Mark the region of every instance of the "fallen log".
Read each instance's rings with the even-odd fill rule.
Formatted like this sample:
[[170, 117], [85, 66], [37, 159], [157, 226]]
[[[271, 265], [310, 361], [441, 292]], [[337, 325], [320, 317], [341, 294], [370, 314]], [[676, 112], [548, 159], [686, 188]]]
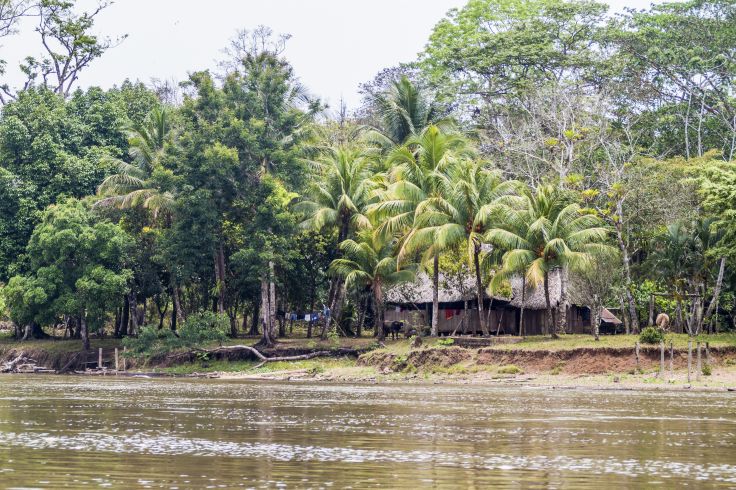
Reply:
[[253, 347], [244, 345], [236, 345], [232, 346], [224, 346], [213, 349], [193, 349], [189, 352], [176, 354], [168, 357], [175, 358], [185, 355], [189, 355], [194, 352], [212, 354], [220, 354], [229, 352], [248, 351], [254, 354], [261, 362], [254, 367], [254, 370], [269, 362], [287, 361], [306, 360], [318, 357], [328, 357], [333, 355], [333, 352], [328, 350], [311, 352], [303, 355], [266, 357], [259, 351]]

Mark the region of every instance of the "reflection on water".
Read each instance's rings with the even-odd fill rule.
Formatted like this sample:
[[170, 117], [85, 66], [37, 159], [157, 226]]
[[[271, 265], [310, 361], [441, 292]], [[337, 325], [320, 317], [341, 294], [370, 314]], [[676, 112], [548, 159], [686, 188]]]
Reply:
[[726, 393], [656, 393], [567, 391], [431, 385], [339, 385], [178, 380], [118, 379], [13, 376], [0, 378], [0, 487], [47, 488], [71, 487], [162, 488], [360, 488], [382, 486], [393, 488], [440, 487], [589, 487], [593, 484], [633, 486], [736, 486], [736, 396]]

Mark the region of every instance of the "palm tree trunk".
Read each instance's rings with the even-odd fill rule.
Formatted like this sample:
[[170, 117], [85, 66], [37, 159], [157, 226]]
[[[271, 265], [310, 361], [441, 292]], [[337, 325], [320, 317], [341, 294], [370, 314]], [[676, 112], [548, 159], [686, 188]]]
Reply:
[[568, 271], [566, 267], [563, 267], [559, 272], [560, 276], [561, 294], [558, 306], [559, 310], [559, 315], [557, 327], [558, 333], [566, 333], [567, 326], [568, 286], [567, 288]]
[[376, 312], [376, 317], [375, 326], [377, 333], [379, 342], [385, 340], [384, 325], [384, 306], [382, 288], [380, 282], [375, 282], [372, 288], [373, 289], [375, 306]]
[[554, 329], [554, 324], [550, 299], [549, 292], [549, 273], [545, 270], [544, 279], [544, 289], [546, 305], [546, 314], [545, 331], [545, 335], [550, 333], [550, 328], [552, 329], [551, 334], [553, 338], [558, 338], [556, 331]]
[[597, 294], [593, 294], [593, 310], [594, 314], [593, 321], [593, 327], [594, 337], [595, 341], [599, 341], [599, 334], [601, 318], [601, 310], [602, 310], [600, 298]]
[[519, 337], [524, 337], [524, 319], [525, 303], [526, 281], [526, 277], [524, 274], [522, 277], [522, 297], [520, 311]]
[[432, 338], [438, 336], [439, 305], [438, 289], [439, 285], [439, 254], [435, 252], [433, 259], [432, 295], [433, 295], [432, 311], [431, 334]]
[[484, 292], [482, 282], [479, 259], [480, 251], [480, 245], [475, 243], [473, 256], [476, 279], [478, 310], [480, 324], [483, 336], [489, 336], [489, 332], [484, 313]]

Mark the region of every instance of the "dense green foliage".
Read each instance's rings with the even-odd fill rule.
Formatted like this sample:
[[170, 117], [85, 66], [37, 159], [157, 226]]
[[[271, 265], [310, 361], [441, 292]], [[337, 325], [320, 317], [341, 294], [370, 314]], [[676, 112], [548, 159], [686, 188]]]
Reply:
[[639, 339], [641, 343], [648, 344], [658, 344], [666, 338], [663, 331], [656, 327], [650, 327], [652, 326], [642, 329]]
[[[568, 283], [585, 291], [574, 299], [599, 312], [603, 305], [617, 309], [628, 330], [638, 331], [655, 313], [667, 312], [675, 329], [696, 335], [704, 329], [732, 328], [735, 317], [736, 172], [733, 161], [736, 142], [736, 3], [732, 0], [691, 0], [613, 17], [604, 4], [586, 0], [470, 0], [437, 24], [418, 60], [382, 71], [362, 88], [366, 98], [354, 116], [342, 110], [336, 121], [304, 88], [267, 28], [242, 37], [220, 73], [193, 71], [182, 85], [184, 100], [175, 104], [141, 84], [126, 82], [111, 90], [71, 88], [81, 71], [113, 45], [93, 34], [94, 16], [75, 11], [73, 3], [48, 0], [37, 4], [41, 27], [58, 39], [78, 41], [68, 53], [52, 52], [47, 60], [25, 60], [26, 86], [0, 89], [0, 284], [9, 317], [36, 337], [56, 327], [87, 340], [87, 331], [139, 338], [127, 342], [137, 352], [163, 352], [244, 334], [259, 335], [267, 346], [294, 326], [286, 313], [330, 313], [306, 325], [308, 335], [359, 335], [364, 327], [383, 325], [387, 289], [424, 273], [433, 281], [433, 319], [437, 319], [439, 277], [465, 289], [471, 275], [474, 296], [511, 292], [511, 281], [521, 279], [525, 288], [547, 290], [551, 274], [561, 273], [562, 305], [569, 303]], [[546, 330], [554, 336], [567, 328], [566, 309], [547, 302]], [[71, 60], [71, 71], [52, 76], [53, 60]], [[480, 330], [492, 333], [478, 300]]]

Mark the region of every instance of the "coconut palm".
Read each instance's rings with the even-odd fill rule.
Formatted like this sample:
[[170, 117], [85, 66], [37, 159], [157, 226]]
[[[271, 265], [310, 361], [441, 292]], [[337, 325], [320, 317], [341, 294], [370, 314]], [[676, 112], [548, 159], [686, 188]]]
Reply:
[[412, 228], [403, 243], [402, 253], [408, 253], [425, 248], [438, 251], [454, 249], [463, 244], [467, 245], [468, 261], [475, 273], [479, 319], [483, 335], [489, 335], [489, 330], [484, 312], [484, 284], [481, 264], [483, 257], [492, 255], [482, 251], [484, 235], [492, 226], [493, 211], [498, 202], [505, 197], [511, 196], [519, 184], [515, 181], [504, 181], [499, 173], [483, 162], [466, 158], [455, 161], [445, 172], [435, 172], [437, 192], [429, 197], [417, 207]]
[[[521, 273], [532, 288], [543, 284], [545, 296], [547, 314], [546, 329], [554, 325], [549, 292], [549, 275], [554, 269], [583, 270], [589, 266], [596, 255], [613, 253], [613, 249], [604, 243], [609, 231], [595, 215], [584, 213], [577, 203], [571, 202], [565, 192], [551, 185], [543, 185], [535, 191], [528, 189], [523, 193], [519, 207], [501, 205], [497, 208], [502, 225], [486, 232], [486, 239], [505, 252], [502, 259], [502, 274], [507, 276], [516, 273]], [[566, 300], [566, 286], [563, 278], [560, 303], [564, 307]], [[552, 332], [553, 337], [557, 337], [557, 330], [564, 332], [566, 322], [562, 321]]]
[[385, 303], [384, 295], [386, 289], [395, 284], [414, 280], [414, 269], [410, 264], [398, 262], [395, 252], [395, 240], [386, 241], [369, 229], [364, 229], [357, 233], [356, 240], [350, 239], [344, 241], [339, 245], [344, 257], [333, 260], [330, 266], [330, 273], [343, 279], [347, 288], [354, 288], [360, 290], [367, 289], [371, 292], [376, 310], [376, 319], [375, 326], [379, 341], [384, 339], [383, 325], [384, 321]]
[[[310, 162], [318, 178], [310, 188], [310, 198], [297, 204], [295, 209], [305, 217], [302, 227], [318, 230], [337, 230], [338, 244], [349, 238], [358, 230], [371, 226], [364, 212], [367, 205], [370, 201], [374, 186], [371, 180], [372, 174], [372, 161], [361, 148], [354, 146], [338, 146], [325, 150], [317, 159]], [[330, 284], [328, 299], [332, 318], [338, 319], [341, 309], [343, 285], [341, 277], [335, 276]], [[326, 320], [320, 335], [325, 338], [328, 324]]]
[[[431, 335], [436, 336], [438, 332], [439, 303], [438, 299], [439, 277], [439, 257], [442, 250], [432, 241], [413, 237], [417, 234], [424, 235], [420, 230], [428, 225], [425, 221], [420, 225], [418, 220], [426, 211], [426, 204], [429, 200], [440, 196], [441, 189], [439, 185], [443, 174], [459, 159], [466, 158], [472, 154], [468, 141], [458, 133], [445, 131], [432, 124], [420, 134], [409, 138], [406, 144], [393, 150], [388, 157], [389, 170], [387, 176], [387, 185], [382, 189], [376, 190], [377, 202], [368, 206], [369, 214], [379, 223], [375, 231], [385, 240], [395, 237], [403, 237], [403, 243], [422, 243], [424, 255], [423, 262], [427, 269], [432, 268], [433, 288], [433, 301]], [[401, 243], [398, 248], [401, 257], [407, 256], [407, 251]], [[418, 252], [419, 248], [413, 247], [411, 252]]]
[[106, 178], [98, 188], [98, 195], [104, 197], [97, 202], [98, 206], [112, 205], [122, 208], [128, 208], [140, 206], [151, 210], [155, 218], [161, 212], [170, 213], [174, 203], [174, 191], [162, 189], [161, 183], [170, 172], [164, 169], [161, 162], [166, 144], [171, 140], [171, 134], [168, 113], [165, 107], [152, 109], [144, 123], [131, 125], [127, 130], [129, 137], [129, 153], [132, 158], [132, 164], [116, 158], [113, 163], [118, 167], [118, 172]]
[[371, 198], [373, 186], [370, 180], [372, 175], [371, 168], [372, 162], [359, 147], [339, 146], [328, 149], [315, 160], [310, 162], [318, 177], [309, 190], [309, 198], [297, 204], [295, 209], [305, 217], [302, 227], [318, 230], [333, 229], [338, 230], [338, 241], [341, 242], [348, 238], [351, 232], [371, 225], [363, 212]]
[[387, 149], [404, 144], [410, 137], [417, 136], [432, 123], [443, 124], [440, 120], [436, 105], [427, 92], [419, 88], [404, 75], [402, 78], [392, 83], [387, 91], [377, 96], [374, 100], [380, 121], [380, 126], [367, 133], [367, 139]]

